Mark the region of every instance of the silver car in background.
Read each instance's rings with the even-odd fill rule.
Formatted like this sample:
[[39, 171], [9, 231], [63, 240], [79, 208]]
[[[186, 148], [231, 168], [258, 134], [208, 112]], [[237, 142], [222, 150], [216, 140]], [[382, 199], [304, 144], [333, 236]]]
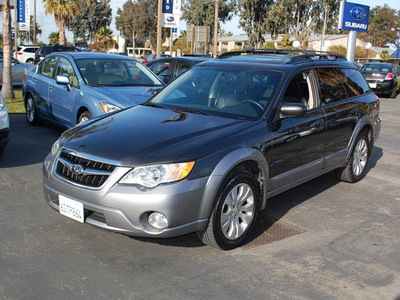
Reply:
[[0, 158], [4, 152], [6, 146], [8, 142], [9, 130], [9, 118], [5, 100], [2, 93], [0, 91]]
[[[24, 76], [28, 71], [34, 67], [32, 64], [28, 63], [20, 63], [17, 59], [13, 58], [11, 58], [12, 62], [12, 82], [13, 86], [22, 86], [24, 78]], [[3, 53], [1, 50], [0, 55], [0, 86], [2, 85], [3, 67]]]

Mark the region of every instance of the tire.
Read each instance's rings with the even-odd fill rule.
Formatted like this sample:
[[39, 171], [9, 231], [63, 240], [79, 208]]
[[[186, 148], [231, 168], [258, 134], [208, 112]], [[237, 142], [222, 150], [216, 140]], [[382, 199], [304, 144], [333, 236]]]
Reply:
[[5, 149], [5, 146], [0, 146], [0, 159], [4, 153]]
[[27, 63], [33, 64], [34, 63], [34, 59], [30, 58], [31, 59], [27, 59], [26, 62]]
[[90, 112], [89, 111], [86, 111], [82, 112], [79, 116], [77, 124], [78, 124], [88, 121], [92, 119], [92, 116]]
[[354, 183], [359, 181], [365, 177], [367, 171], [367, 167], [371, 150], [370, 147], [370, 143], [367, 132], [363, 130], [359, 135], [355, 143], [351, 156], [347, 165], [344, 169], [337, 170], [337, 176], [339, 180], [351, 183]]
[[246, 242], [253, 226], [257, 218], [260, 202], [261, 195], [259, 183], [250, 172], [244, 171], [240, 171], [229, 174], [223, 182], [216, 197], [209, 221], [207, 227], [202, 231], [197, 233], [198, 237], [205, 244], [217, 248], [225, 250], [233, 249], [240, 246]]
[[38, 125], [40, 122], [40, 118], [38, 117], [36, 107], [35, 102], [32, 95], [29, 95], [25, 101], [26, 118], [28, 123], [31, 125]]

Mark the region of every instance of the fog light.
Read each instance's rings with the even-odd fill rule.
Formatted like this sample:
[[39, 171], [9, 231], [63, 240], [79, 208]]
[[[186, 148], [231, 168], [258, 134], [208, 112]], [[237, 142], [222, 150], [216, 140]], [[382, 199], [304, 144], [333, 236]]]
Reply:
[[148, 220], [149, 224], [156, 229], [160, 230], [165, 229], [168, 225], [168, 221], [166, 217], [162, 214], [158, 212], [154, 212], [149, 215]]

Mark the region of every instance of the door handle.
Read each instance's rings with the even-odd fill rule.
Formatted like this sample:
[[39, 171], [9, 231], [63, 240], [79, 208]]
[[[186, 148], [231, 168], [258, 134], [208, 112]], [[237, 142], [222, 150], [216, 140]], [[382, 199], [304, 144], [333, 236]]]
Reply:
[[53, 92], [54, 91], [54, 87], [50, 87], [50, 92]]

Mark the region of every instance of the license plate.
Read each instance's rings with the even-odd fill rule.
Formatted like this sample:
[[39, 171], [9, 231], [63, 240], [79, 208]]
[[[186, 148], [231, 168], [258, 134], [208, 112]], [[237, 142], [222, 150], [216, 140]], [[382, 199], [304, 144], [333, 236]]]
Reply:
[[377, 84], [375, 83], [369, 83], [370, 88], [376, 88], [377, 86]]
[[68, 198], [61, 195], [59, 195], [59, 210], [60, 214], [61, 214], [77, 221], [84, 223], [84, 209], [83, 204], [74, 200]]

